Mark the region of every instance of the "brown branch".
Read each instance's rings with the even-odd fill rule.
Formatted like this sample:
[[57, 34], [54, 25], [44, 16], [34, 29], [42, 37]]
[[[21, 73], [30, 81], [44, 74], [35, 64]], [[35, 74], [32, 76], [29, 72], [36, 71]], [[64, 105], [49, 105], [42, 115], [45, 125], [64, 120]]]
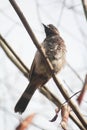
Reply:
[[20, 59], [14, 51], [9, 45], [4, 38], [0, 35], [0, 45], [3, 49], [6, 54], [10, 59], [17, 67], [26, 77], [28, 77], [29, 71], [29, 70], [25, 65]]
[[85, 4], [85, 0], [80, 0], [82, 1], [82, 5], [84, 10], [84, 13], [87, 21], [87, 6], [86, 8], [87, 4]]
[[[53, 79], [55, 82], [55, 83], [62, 94], [67, 101], [69, 97], [70, 97], [68, 93], [67, 93], [65, 89], [58, 79], [57, 79], [55, 74], [54, 73], [53, 68], [49, 60], [45, 55], [43, 49], [40, 45], [34, 34], [27, 21], [20, 9], [16, 3], [15, 0], [9, 0], [15, 10], [20, 18], [22, 23], [23, 23], [24, 26], [32, 40], [35, 45], [41, 54], [49, 68], [49, 69], [52, 74]], [[85, 128], [87, 128], [87, 123], [80, 112], [76, 105], [70, 100], [69, 104], [70, 104], [71, 107], [77, 116], [80, 121], [81, 121]]]

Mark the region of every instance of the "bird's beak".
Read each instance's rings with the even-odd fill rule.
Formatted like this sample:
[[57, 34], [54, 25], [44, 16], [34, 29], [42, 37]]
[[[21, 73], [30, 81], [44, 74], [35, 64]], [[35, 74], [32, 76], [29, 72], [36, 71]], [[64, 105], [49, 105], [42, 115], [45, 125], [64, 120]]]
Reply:
[[47, 29], [49, 28], [49, 27], [42, 23], [42, 24], [46, 30]]

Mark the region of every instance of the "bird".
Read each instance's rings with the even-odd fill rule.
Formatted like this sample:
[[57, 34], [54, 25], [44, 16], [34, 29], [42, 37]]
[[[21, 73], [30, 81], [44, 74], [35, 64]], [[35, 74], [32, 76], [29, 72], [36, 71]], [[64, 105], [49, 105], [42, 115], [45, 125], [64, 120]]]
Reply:
[[[52, 75], [48, 66], [42, 56], [40, 52], [37, 50], [33, 61], [31, 67], [29, 75], [29, 79], [30, 81], [27, 87], [20, 98], [19, 99], [16, 105], [15, 106], [14, 110], [15, 112], [19, 112], [21, 114], [24, 112], [27, 106], [36, 90], [36, 89], [41, 87], [49, 81], [49, 80], [52, 76]], [[43, 47], [44, 52], [46, 56], [49, 60], [51, 63], [53, 67], [53, 70], [55, 74], [59, 73], [61, 69], [62, 69], [66, 62], [66, 47], [65, 43], [63, 39], [60, 35], [59, 30], [52, 24], [47, 25], [43, 24], [44, 29], [46, 37], [41, 44], [41, 47]]]

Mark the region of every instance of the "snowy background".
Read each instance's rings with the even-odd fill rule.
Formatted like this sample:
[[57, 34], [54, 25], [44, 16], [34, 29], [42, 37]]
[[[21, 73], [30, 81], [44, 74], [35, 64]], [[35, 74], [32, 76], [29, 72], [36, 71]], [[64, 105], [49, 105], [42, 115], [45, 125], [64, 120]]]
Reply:
[[[58, 75], [59, 79], [64, 83], [66, 83], [65, 85], [67, 90], [68, 90], [71, 95], [80, 90], [82, 90], [81, 89], [83, 85], [82, 80], [83, 82], [87, 73], [87, 24], [83, 10], [81, 0], [18, 0], [17, 3], [21, 9], [29, 23], [31, 27], [39, 41], [41, 43], [45, 37], [44, 29], [41, 23], [48, 24], [53, 24], [59, 29], [60, 33], [64, 40], [67, 47], [67, 55], [66, 57], [67, 61], [77, 73], [80, 77], [80, 80], [77, 76], [71, 69], [67, 64], [64, 69]], [[34, 117], [33, 124], [27, 129], [32, 130], [40, 130], [38, 129], [47, 130], [60, 130], [62, 129], [60, 125], [61, 118], [59, 115], [59, 118], [54, 123], [50, 123], [49, 121], [55, 114], [55, 110], [56, 106], [55, 106], [48, 100], [37, 90], [32, 99], [25, 112], [22, 116], [18, 116], [20, 115], [14, 113], [14, 107], [17, 101], [22, 93], [26, 87], [28, 83], [27, 79], [22, 74], [8, 58], [5, 54], [1, 47], [0, 48], [0, 129], [3, 130], [15, 130], [16, 127], [23, 118], [32, 113], [36, 113], [38, 114]], [[19, 18], [12, 7], [8, 0], [0, 0], [0, 32], [4, 38], [5, 38], [16, 53], [29, 69], [33, 60], [35, 52], [36, 52], [36, 48], [32, 42], [31, 38], [28, 35]], [[60, 98], [63, 103], [64, 99], [63, 98], [52, 79], [46, 85], [50, 87], [49, 88], [56, 96]], [[87, 116], [87, 94], [86, 94], [80, 107], [81, 112], [83, 113], [84, 117]], [[68, 130], [79, 130], [79, 128], [70, 120], [69, 119], [68, 126]], [[72, 129], [71, 127], [72, 124]]]

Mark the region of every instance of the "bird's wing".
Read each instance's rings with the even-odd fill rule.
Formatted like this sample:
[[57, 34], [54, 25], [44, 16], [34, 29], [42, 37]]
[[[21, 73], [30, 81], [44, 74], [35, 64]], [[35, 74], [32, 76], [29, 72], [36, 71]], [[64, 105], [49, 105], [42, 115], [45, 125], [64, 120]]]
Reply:
[[29, 75], [29, 78], [30, 80], [35, 70], [35, 59], [34, 59], [32, 64], [31, 67]]

